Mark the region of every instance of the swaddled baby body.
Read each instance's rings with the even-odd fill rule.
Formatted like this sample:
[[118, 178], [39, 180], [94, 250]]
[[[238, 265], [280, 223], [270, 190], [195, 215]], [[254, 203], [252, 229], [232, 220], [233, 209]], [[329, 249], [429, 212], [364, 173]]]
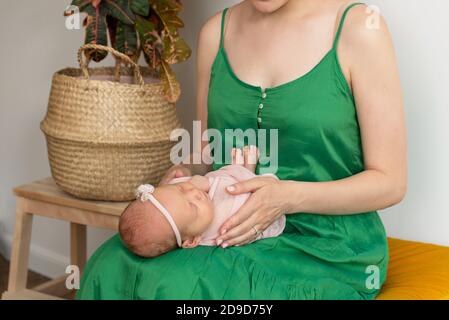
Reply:
[[[225, 191], [227, 187], [241, 181], [248, 180], [259, 176], [254, 174], [259, 152], [255, 146], [245, 147], [244, 151], [237, 149], [232, 149], [232, 164], [211, 172], [203, 176], [182, 177], [173, 179], [167, 184], [154, 188], [148, 185], [140, 186], [138, 192], [138, 199], [130, 204], [121, 215], [119, 226], [120, 237], [129, 250], [142, 257], [155, 257], [174, 249], [177, 247], [190, 248], [200, 245], [217, 246], [215, 239], [219, 236], [218, 231], [221, 225], [241, 207], [249, 197], [250, 193], [232, 195]], [[283, 231], [285, 226], [285, 217], [284, 214], [261, 233], [255, 232], [257, 236], [253, 241], [280, 235]]]

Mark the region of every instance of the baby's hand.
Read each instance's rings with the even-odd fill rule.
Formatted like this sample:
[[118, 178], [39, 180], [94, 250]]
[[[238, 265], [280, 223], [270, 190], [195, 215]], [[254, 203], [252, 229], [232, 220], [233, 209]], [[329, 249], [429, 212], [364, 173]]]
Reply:
[[192, 184], [199, 189], [205, 192], [208, 192], [210, 188], [210, 186], [209, 179], [203, 176], [199, 175], [195, 175], [188, 181]]
[[182, 165], [175, 165], [171, 167], [170, 167], [163, 177], [162, 178], [158, 185], [160, 186], [168, 184], [171, 179], [187, 176], [191, 176], [191, 172], [189, 169]]

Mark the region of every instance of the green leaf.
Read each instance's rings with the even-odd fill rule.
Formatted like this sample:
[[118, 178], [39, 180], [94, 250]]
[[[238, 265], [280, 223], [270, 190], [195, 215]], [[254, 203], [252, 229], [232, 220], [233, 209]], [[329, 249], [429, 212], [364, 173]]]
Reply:
[[137, 34], [134, 26], [127, 25], [120, 21], [119, 20], [117, 27], [117, 31], [116, 44], [115, 48], [119, 51], [127, 55], [133, 59], [136, 59], [138, 45], [137, 40]]
[[185, 41], [185, 40], [179, 37], [172, 37], [166, 36], [163, 40], [164, 44], [164, 48], [162, 57], [166, 62], [170, 64], [175, 64], [187, 60], [191, 55], [191, 50]]
[[118, 23], [118, 19], [109, 15], [107, 15], [106, 18], [107, 25], [108, 29], [109, 37], [111, 45], [114, 48], [116, 48], [117, 28]]
[[80, 12], [84, 11], [87, 6], [91, 5], [91, 0], [73, 0], [71, 4], [73, 6], [77, 6], [79, 8]]
[[161, 79], [164, 84], [164, 92], [166, 100], [171, 103], [175, 103], [179, 98], [181, 94], [181, 91], [180, 86], [172, 69], [169, 64], [163, 61], [162, 60], [161, 69]]
[[156, 27], [154, 23], [142, 17], [139, 17], [139, 15], [136, 19], [136, 28], [139, 33], [143, 35], [144, 34], [147, 32], [150, 32], [156, 30]]
[[191, 50], [183, 39], [179, 35], [178, 29], [184, 26], [183, 21], [177, 16], [181, 8], [182, 8], [180, 4], [173, 0], [161, 0], [152, 4], [153, 9], [158, 16], [163, 27], [161, 34], [164, 47], [161, 55], [163, 60], [170, 64], [181, 62], [189, 58], [191, 54]]
[[156, 13], [159, 17], [165, 29], [169, 32], [176, 32], [178, 28], [183, 28], [185, 23], [179, 18], [178, 13], [182, 10], [182, 5], [177, 2], [173, 0], [161, 0], [156, 2], [152, 3], [152, 8]]
[[[85, 20], [85, 26], [86, 30], [85, 41], [86, 44], [97, 44], [106, 46], [108, 45], [107, 30], [106, 16], [103, 11], [101, 7], [96, 8], [90, 7], [86, 7], [88, 15]], [[107, 56], [107, 52], [103, 50], [89, 50], [85, 52], [86, 57], [95, 61], [98, 62], [102, 60]]]
[[140, 44], [144, 53], [145, 59], [149, 66], [154, 70], [159, 70], [161, 59], [161, 55], [164, 46], [157, 30], [156, 25], [152, 22], [142, 17], [138, 16], [136, 20], [136, 28], [139, 35], [140, 40]]
[[148, 16], [150, 8], [149, 1], [150, 0], [131, 0], [131, 8], [133, 12], [139, 15], [144, 16]]
[[100, 8], [97, 8], [93, 7], [90, 3], [87, 7], [86, 5], [83, 9], [83, 12], [87, 13], [89, 15], [95, 15], [97, 14], [97, 10], [100, 10]]
[[136, 18], [135, 14], [134, 14], [130, 8], [130, 4], [129, 1], [131, 0], [102, 0], [101, 6], [106, 8], [109, 14], [114, 17], [118, 19], [122, 22], [128, 24], [133, 25]]
[[[71, 4], [71, 6], [76, 6], [80, 12], [83, 12], [87, 6], [91, 5], [91, 0], [73, 0]], [[65, 11], [64, 12], [64, 16], [70, 16], [74, 14], [76, 12], [73, 10], [67, 10]]]

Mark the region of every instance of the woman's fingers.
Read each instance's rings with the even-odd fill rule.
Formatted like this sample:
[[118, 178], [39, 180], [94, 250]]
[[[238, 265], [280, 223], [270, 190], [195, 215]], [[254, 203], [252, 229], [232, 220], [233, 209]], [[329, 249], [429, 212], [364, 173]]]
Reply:
[[233, 245], [242, 241], [237, 241], [237, 239], [241, 239], [241, 237], [248, 234], [249, 234], [251, 230], [254, 236], [255, 232], [252, 227], [256, 224], [256, 215], [252, 215], [250, 218], [232, 228], [222, 235], [217, 238], [217, 245], [221, 245], [225, 247]]
[[253, 192], [258, 189], [272, 182], [277, 180], [271, 177], [255, 177], [255, 178], [240, 182], [237, 183], [226, 188], [227, 192], [228, 192], [233, 195], [236, 195], [249, 192]]
[[253, 240], [273, 222], [280, 213], [280, 208], [272, 203], [270, 199], [275, 201], [278, 197], [274, 194], [277, 187], [272, 183], [279, 183], [277, 179], [272, 177], [261, 177], [242, 182], [235, 185], [236, 189], [233, 193], [252, 192], [252, 194], [239, 210], [223, 223], [219, 230], [219, 235], [216, 240], [218, 245], [225, 247], [244, 244]]
[[247, 239], [242, 242], [237, 243], [233, 246], [242, 246], [248, 244], [253, 241], [255, 241], [258, 236], [259, 235], [254, 235], [254, 236]]
[[257, 201], [251, 196], [235, 214], [234, 214], [223, 223], [219, 230], [220, 236], [216, 239], [220, 239], [224, 240], [223, 236], [227, 234], [228, 231], [239, 225], [240, 225], [254, 215], [254, 211], [257, 209], [256, 205]]
[[225, 248], [231, 246], [236, 246], [245, 244], [253, 240], [258, 236], [253, 229], [251, 229], [242, 234], [223, 243], [222, 247]]

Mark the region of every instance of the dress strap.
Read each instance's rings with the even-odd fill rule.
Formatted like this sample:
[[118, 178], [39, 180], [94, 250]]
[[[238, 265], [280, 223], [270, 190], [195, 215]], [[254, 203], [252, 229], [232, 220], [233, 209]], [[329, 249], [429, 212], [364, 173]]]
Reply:
[[363, 3], [359, 2], [357, 3], [353, 3], [348, 6], [343, 13], [334, 39], [333, 48], [334, 49], [337, 47], [338, 43], [341, 33], [346, 17], [351, 8], [352, 8], [355, 6], [365, 4]]
[[225, 8], [222, 12], [221, 26], [220, 43], [220, 47], [223, 47], [225, 27], [225, 22], [226, 14], [229, 8]]

